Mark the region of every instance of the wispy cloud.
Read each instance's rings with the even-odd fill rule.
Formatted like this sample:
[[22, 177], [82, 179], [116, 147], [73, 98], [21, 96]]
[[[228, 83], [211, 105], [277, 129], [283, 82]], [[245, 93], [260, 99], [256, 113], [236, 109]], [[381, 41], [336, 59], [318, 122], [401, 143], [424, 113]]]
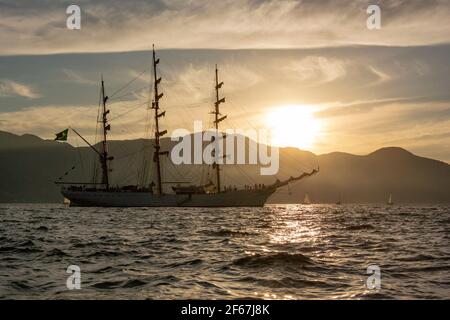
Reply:
[[372, 82], [367, 85], [373, 86], [378, 85], [390, 80], [391, 78], [391, 76], [376, 68], [372, 66], [368, 66], [368, 68], [376, 77], [376, 79]]
[[0, 97], [24, 97], [30, 99], [35, 99], [40, 97], [42, 96], [31, 87], [21, 83], [6, 79], [0, 79]]
[[[0, 113], [0, 120], [2, 123], [2, 130], [10, 132], [22, 133], [32, 133], [40, 136], [44, 138], [53, 138], [54, 133], [70, 126], [75, 128], [91, 141], [95, 141], [95, 126], [97, 113], [95, 107], [79, 106], [74, 105], [65, 107], [57, 106], [48, 106], [34, 107], [19, 111], [4, 113]], [[139, 138], [144, 136], [144, 125], [142, 119], [145, 119], [145, 108], [143, 104], [141, 108], [137, 109], [118, 120], [113, 122], [114, 134], [115, 139]], [[124, 104], [114, 108], [110, 118], [117, 117], [131, 110], [131, 105]], [[73, 142], [76, 140], [72, 140], [68, 142]]]
[[112, 0], [87, 1], [81, 0], [77, 1], [82, 10], [82, 30], [68, 30], [65, 26], [66, 18], [65, 7], [66, 1], [46, 1], [32, 2], [2, 1], [0, 13], [0, 41], [9, 45], [1, 47], [0, 54], [28, 54], [66, 52], [92, 52], [125, 51], [148, 49], [152, 43], [157, 43], [159, 47], [174, 48], [271, 48], [322, 47], [357, 44], [396, 45], [424, 45], [450, 42], [450, 26], [447, 22], [450, 18], [450, 2], [446, 0], [378, 0], [382, 10], [382, 30], [371, 31], [366, 28], [366, 8], [375, 1], [368, 0], [342, 0], [338, 2], [326, 0], [193, 0], [188, 1], [170, 0], [153, 1], [133, 0], [126, 1]]
[[66, 77], [67, 79], [76, 83], [82, 84], [86, 84], [90, 85], [98, 83], [97, 82], [85, 77], [73, 70], [72, 70], [64, 68], [63, 67], [62, 72]]
[[287, 74], [303, 82], [307, 83], [307, 86], [318, 85], [333, 81], [346, 75], [346, 63], [342, 60], [323, 57], [324, 56], [309, 56], [300, 60], [292, 61], [283, 67]]
[[321, 110], [316, 112], [315, 116], [323, 118], [346, 116], [354, 116], [358, 114], [371, 112], [373, 109], [378, 108], [395, 105], [403, 105], [423, 103], [422, 104], [428, 103], [429, 104], [439, 102], [450, 102], [450, 94], [442, 94], [438, 95], [413, 97], [404, 97], [384, 99], [374, 100], [358, 101], [346, 104], [337, 103], [335, 106], [325, 107]]

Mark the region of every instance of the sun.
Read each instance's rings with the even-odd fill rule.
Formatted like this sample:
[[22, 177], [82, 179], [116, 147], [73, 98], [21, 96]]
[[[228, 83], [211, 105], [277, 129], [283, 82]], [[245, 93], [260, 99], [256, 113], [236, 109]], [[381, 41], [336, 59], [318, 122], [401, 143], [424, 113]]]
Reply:
[[313, 110], [311, 106], [303, 105], [287, 105], [272, 108], [265, 116], [264, 120], [266, 127], [270, 130], [271, 144], [280, 147], [296, 147], [302, 149], [310, 149], [314, 145], [322, 127], [321, 123], [313, 114]]

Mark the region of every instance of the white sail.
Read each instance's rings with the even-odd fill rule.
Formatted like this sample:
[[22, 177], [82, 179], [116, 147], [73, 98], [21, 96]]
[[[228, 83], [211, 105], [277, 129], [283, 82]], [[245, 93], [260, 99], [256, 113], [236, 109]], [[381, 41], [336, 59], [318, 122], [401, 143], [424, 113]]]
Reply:
[[309, 197], [308, 193], [306, 193], [303, 201], [303, 204], [310, 204], [311, 203]]
[[388, 201], [388, 205], [393, 205], [392, 193], [391, 195], [390, 193]]

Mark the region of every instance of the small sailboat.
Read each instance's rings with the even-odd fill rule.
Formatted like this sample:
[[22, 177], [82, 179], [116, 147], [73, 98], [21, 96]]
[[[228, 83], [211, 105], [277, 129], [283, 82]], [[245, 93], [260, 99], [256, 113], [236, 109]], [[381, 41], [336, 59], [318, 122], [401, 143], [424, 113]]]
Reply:
[[308, 193], [306, 193], [304, 198], [302, 204], [306, 204], [305, 205], [311, 204], [311, 201], [310, 201]]
[[392, 194], [390, 194], [389, 197], [387, 204], [388, 205], [392, 206], [394, 203], [392, 198]]

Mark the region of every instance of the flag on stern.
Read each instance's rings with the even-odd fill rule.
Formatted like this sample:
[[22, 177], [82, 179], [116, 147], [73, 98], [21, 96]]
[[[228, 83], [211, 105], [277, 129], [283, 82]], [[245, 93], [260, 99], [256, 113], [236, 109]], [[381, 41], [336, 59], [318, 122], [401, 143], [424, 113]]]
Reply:
[[66, 129], [60, 132], [55, 134], [56, 136], [57, 137], [53, 140], [60, 141], [67, 141], [68, 133], [68, 129]]

